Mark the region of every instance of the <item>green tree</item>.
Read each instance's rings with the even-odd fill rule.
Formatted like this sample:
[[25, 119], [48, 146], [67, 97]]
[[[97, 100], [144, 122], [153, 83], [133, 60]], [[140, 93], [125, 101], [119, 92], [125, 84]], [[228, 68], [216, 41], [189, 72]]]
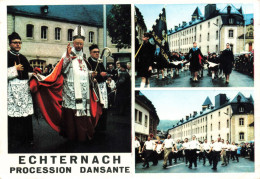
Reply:
[[119, 49], [124, 48], [130, 48], [131, 46], [131, 6], [129, 5], [113, 5], [113, 6], [109, 13], [108, 12], [107, 21], [107, 29], [110, 37], [112, 37], [112, 43], [118, 44], [115, 46]]

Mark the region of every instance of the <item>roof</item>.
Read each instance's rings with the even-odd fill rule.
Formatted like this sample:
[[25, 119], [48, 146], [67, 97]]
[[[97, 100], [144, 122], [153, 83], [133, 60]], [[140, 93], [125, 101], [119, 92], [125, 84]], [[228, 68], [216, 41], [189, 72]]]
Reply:
[[[101, 5], [60, 5], [38, 6], [34, 5], [32, 6], [8, 6], [7, 8], [7, 12], [11, 14], [19, 15], [24, 16], [28, 16], [38, 18], [47, 19], [51, 20], [62, 21], [79, 24], [83, 24], [85, 25], [102, 27], [103, 25], [103, 6]], [[48, 7], [48, 13], [43, 13], [41, 9], [41, 8], [45, 7]], [[107, 12], [111, 11], [112, 6], [113, 5], [107, 5]]]
[[208, 96], [202, 105], [203, 106], [213, 105], [212, 104], [212, 103], [210, 99], [209, 98]]
[[240, 8], [241, 12], [238, 10], [240, 9], [238, 9], [232, 4], [228, 4], [224, 9], [220, 10], [221, 15], [222, 14], [226, 14], [229, 12], [227, 10], [230, 5], [231, 9], [230, 13], [232, 14], [236, 14], [243, 15], [242, 13], [242, 6], [241, 9]]
[[[184, 26], [182, 25], [177, 27], [179, 28], [176, 29], [168, 30], [168, 35], [170, 35], [182, 30], [183, 30], [190, 27], [207, 20], [215, 17], [219, 15], [226, 15], [227, 13], [227, 7], [230, 6], [231, 8], [231, 14], [235, 14], [241, 16], [243, 15], [242, 11], [242, 7], [239, 9], [237, 9], [234, 5], [230, 4], [228, 4], [225, 8], [221, 10], [217, 9], [213, 12], [215, 13], [213, 14], [206, 19], [201, 12], [198, 7], [195, 10], [192, 15], [193, 16], [194, 14], [197, 15], [197, 19], [194, 20], [189, 22]], [[225, 24], [226, 24], [226, 22], [222, 22]]]
[[244, 17], [246, 21], [245, 25], [249, 25], [252, 24], [251, 21], [251, 19], [254, 19], [254, 14], [244, 14]]
[[159, 117], [158, 117], [156, 109], [150, 100], [143, 94], [139, 91], [135, 91], [135, 100], [144, 105], [148, 107], [151, 114], [153, 114], [158, 121], [159, 119]]
[[203, 16], [199, 8], [197, 7], [193, 13], [192, 16], [203, 17]]
[[213, 107], [212, 105], [212, 108], [208, 108], [202, 111], [200, 112], [202, 113], [197, 113], [197, 114], [191, 117], [187, 120], [184, 120], [182, 123], [181, 120], [177, 123], [180, 125], [174, 125], [176, 126], [169, 129], [167, 130], [170, 130], [180, 126], [189, 122], [196, 119], [206, 115], [212, 112], [220, 109], [226, 106], [231, 104], [238, 103], [237, 100], [237, 96], [240, 95], [241, 97], [241, 103], [253, 103], [253, 99], [251, 94], [249, 98], [246, 98], [240, 91], [234, 98], [234, 99], [230, 101], [230, 100], [225, 103], [222, 105], [218, 107]]

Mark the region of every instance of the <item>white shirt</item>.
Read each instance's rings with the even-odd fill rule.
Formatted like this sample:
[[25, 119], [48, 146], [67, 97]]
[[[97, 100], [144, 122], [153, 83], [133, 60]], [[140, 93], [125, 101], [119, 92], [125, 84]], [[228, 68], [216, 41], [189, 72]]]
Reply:
[[215, 142], [213, 145], [213, 151], [221, 151], [222, 149], [222, 144], [223, 146], [222, 142]]
[[189, 142], [189, 147], [191, 150], [195, 149], [199, 149], [199, 145], [200, 145], [198, 141], [197, 140], [193, 140]]
[[188, 142], [184, 142], [186, 143], [183, 143], [183, 147], [185, 150], [190, 149], [189, 147], [189, 143]]
[[222, 149], [225, 149], [223, 150], [227, 151], [227, 144], [223, 143], [222, 144]]
[[203, 149], [206, 150], [210, 150], [210, 148], [211, 148], [209, 143], [203, 143], [202, 146]]
[[163, 143], [164, 143], [164, 147], [167, 148], [172, 148], [173, 147], [175, 143], [173, 139], [165, 139]]
[[159, 155], [162, 151], [161, 152], [162, 146], [162, 144], [157, 144], [156, 151]]
[[144, 144], [144, 145], [147, 151], [148, 150], [154, 150], [155, 144], [155, 142], [150, 140], [151, 141], [146, 141]]
[[140, 142], [137, 140], [134, 141], [134, 146], [135, 148], [139, 148], [140, 146]]
[[236, 151], [237, 150], [237, 146], [235, 145], [231, 145], [231, 149], [232, 151]]
[[227, 151], [230, 151], [232, 146], [231, 144], [226, 144], [227, 146]]

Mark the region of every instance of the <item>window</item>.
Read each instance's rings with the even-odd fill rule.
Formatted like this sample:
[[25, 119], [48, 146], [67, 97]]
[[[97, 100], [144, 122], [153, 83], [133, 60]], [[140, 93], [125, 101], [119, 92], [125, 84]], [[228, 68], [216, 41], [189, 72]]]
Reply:
[[227, 114], [229, 114], [229, 108], [227, 108]]
[[142, 123], [142, 112], [139, 111], [139, 121], [138, 121], [141, 125]]
[[135, 109], [135, 122], [138, 122], [138, 111], [139, 110]]
[[229, 38], [233, 38], [234, 34], [233, 35], [233, 30], [229, 30]]
[[208, 22], [208, 28], [210, 28], [210, 22]]
[[227, 128], [229, 128], [229, 120], [227, 120]]
[[216, 19], [216, 23], [218, 26], [219, 21], [220, 20]]
[[145, 122], [144, 126], [147, 127], [148, 120], [148, 116], [146, 114], [145, 117]]
[[47, 33], [48, 27], [46, 26], [42, 26], [41, 29], [41, 39], [47, 39]]
[[212, 140], [212, 134], [211, 136], [211, 142]]
[[219, 117], [221, 113], [219, 111]]
[[216, 52], [218, 52], [218, 45], [216, 45]]
[[208, 33], [207, 37], [207, 41], [211, 40], [210, 39], [210, 33]]
[[207, 52], [209, 52], [209, 46], [207, 46]]
[[200, 30], [202, 30], [202, 25], [200, 25]]
[[89, 43], [93, 43], [94, 41], [94, 32], [90, 31], [89, 34]]
[[229, 133], [227, 133], [227, 140], [229, 140]]
[[55, 40], [60, 40], [61, 38], [61, 28], [55, 28]]
[[216, 40], [218, 40], [218, 35], [219, 37], [218, 31], [216, 31]]
[[244, 107], [240, 106], [239, 108], [239, 112], [244, 112]]
[[75, 30], [71, 29], [68, 29], [68, 36], [67, 40], [69, 41], [73, 41], [73, 31]]
[[239, 120], [239, 124], [240, 126], [244, 126], [244, 118], [240, 118]]
[[220, 121], [218, 124], [218, 130], [220, 130]]
[[32, 38], [33, 36], [33, 30], [34, 26], [31, 24], [27, 24], [26, 29], [26, 37], [28, 37]]
[[212, 123], [211, 125], [211, 132], [212, 130]]
[[211, 118], [212, 120], [212, 116], [211, 114]]
[[240, 132], [239, 135], [240, 140], [244, 140], [244, 133], [242, 132]]
[[201, 42], [201, 34], [199, 37], [199, 42]]
[[235, 22], [234, 18], [229, 18], [229, 24], [234, 24], [234, 20]]

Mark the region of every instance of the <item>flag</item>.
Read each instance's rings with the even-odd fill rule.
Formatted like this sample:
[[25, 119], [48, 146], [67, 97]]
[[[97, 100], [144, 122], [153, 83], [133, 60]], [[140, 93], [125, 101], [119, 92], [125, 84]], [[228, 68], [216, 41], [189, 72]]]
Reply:
[[163, 8], [161, 14], [160, 12], [159, 17], [156, 21], [152, 28], [152, 32], [151, 33], [154, 39], [155, 43], [156, 44], [160, 47], [160, 51], [162, 58], [168, 61], [169, 57], [168, 55], [169, 53], [169, 49], [167, 33], [168, 33], [167, 28], [166, 19], [166, 15], [165, 8]]

